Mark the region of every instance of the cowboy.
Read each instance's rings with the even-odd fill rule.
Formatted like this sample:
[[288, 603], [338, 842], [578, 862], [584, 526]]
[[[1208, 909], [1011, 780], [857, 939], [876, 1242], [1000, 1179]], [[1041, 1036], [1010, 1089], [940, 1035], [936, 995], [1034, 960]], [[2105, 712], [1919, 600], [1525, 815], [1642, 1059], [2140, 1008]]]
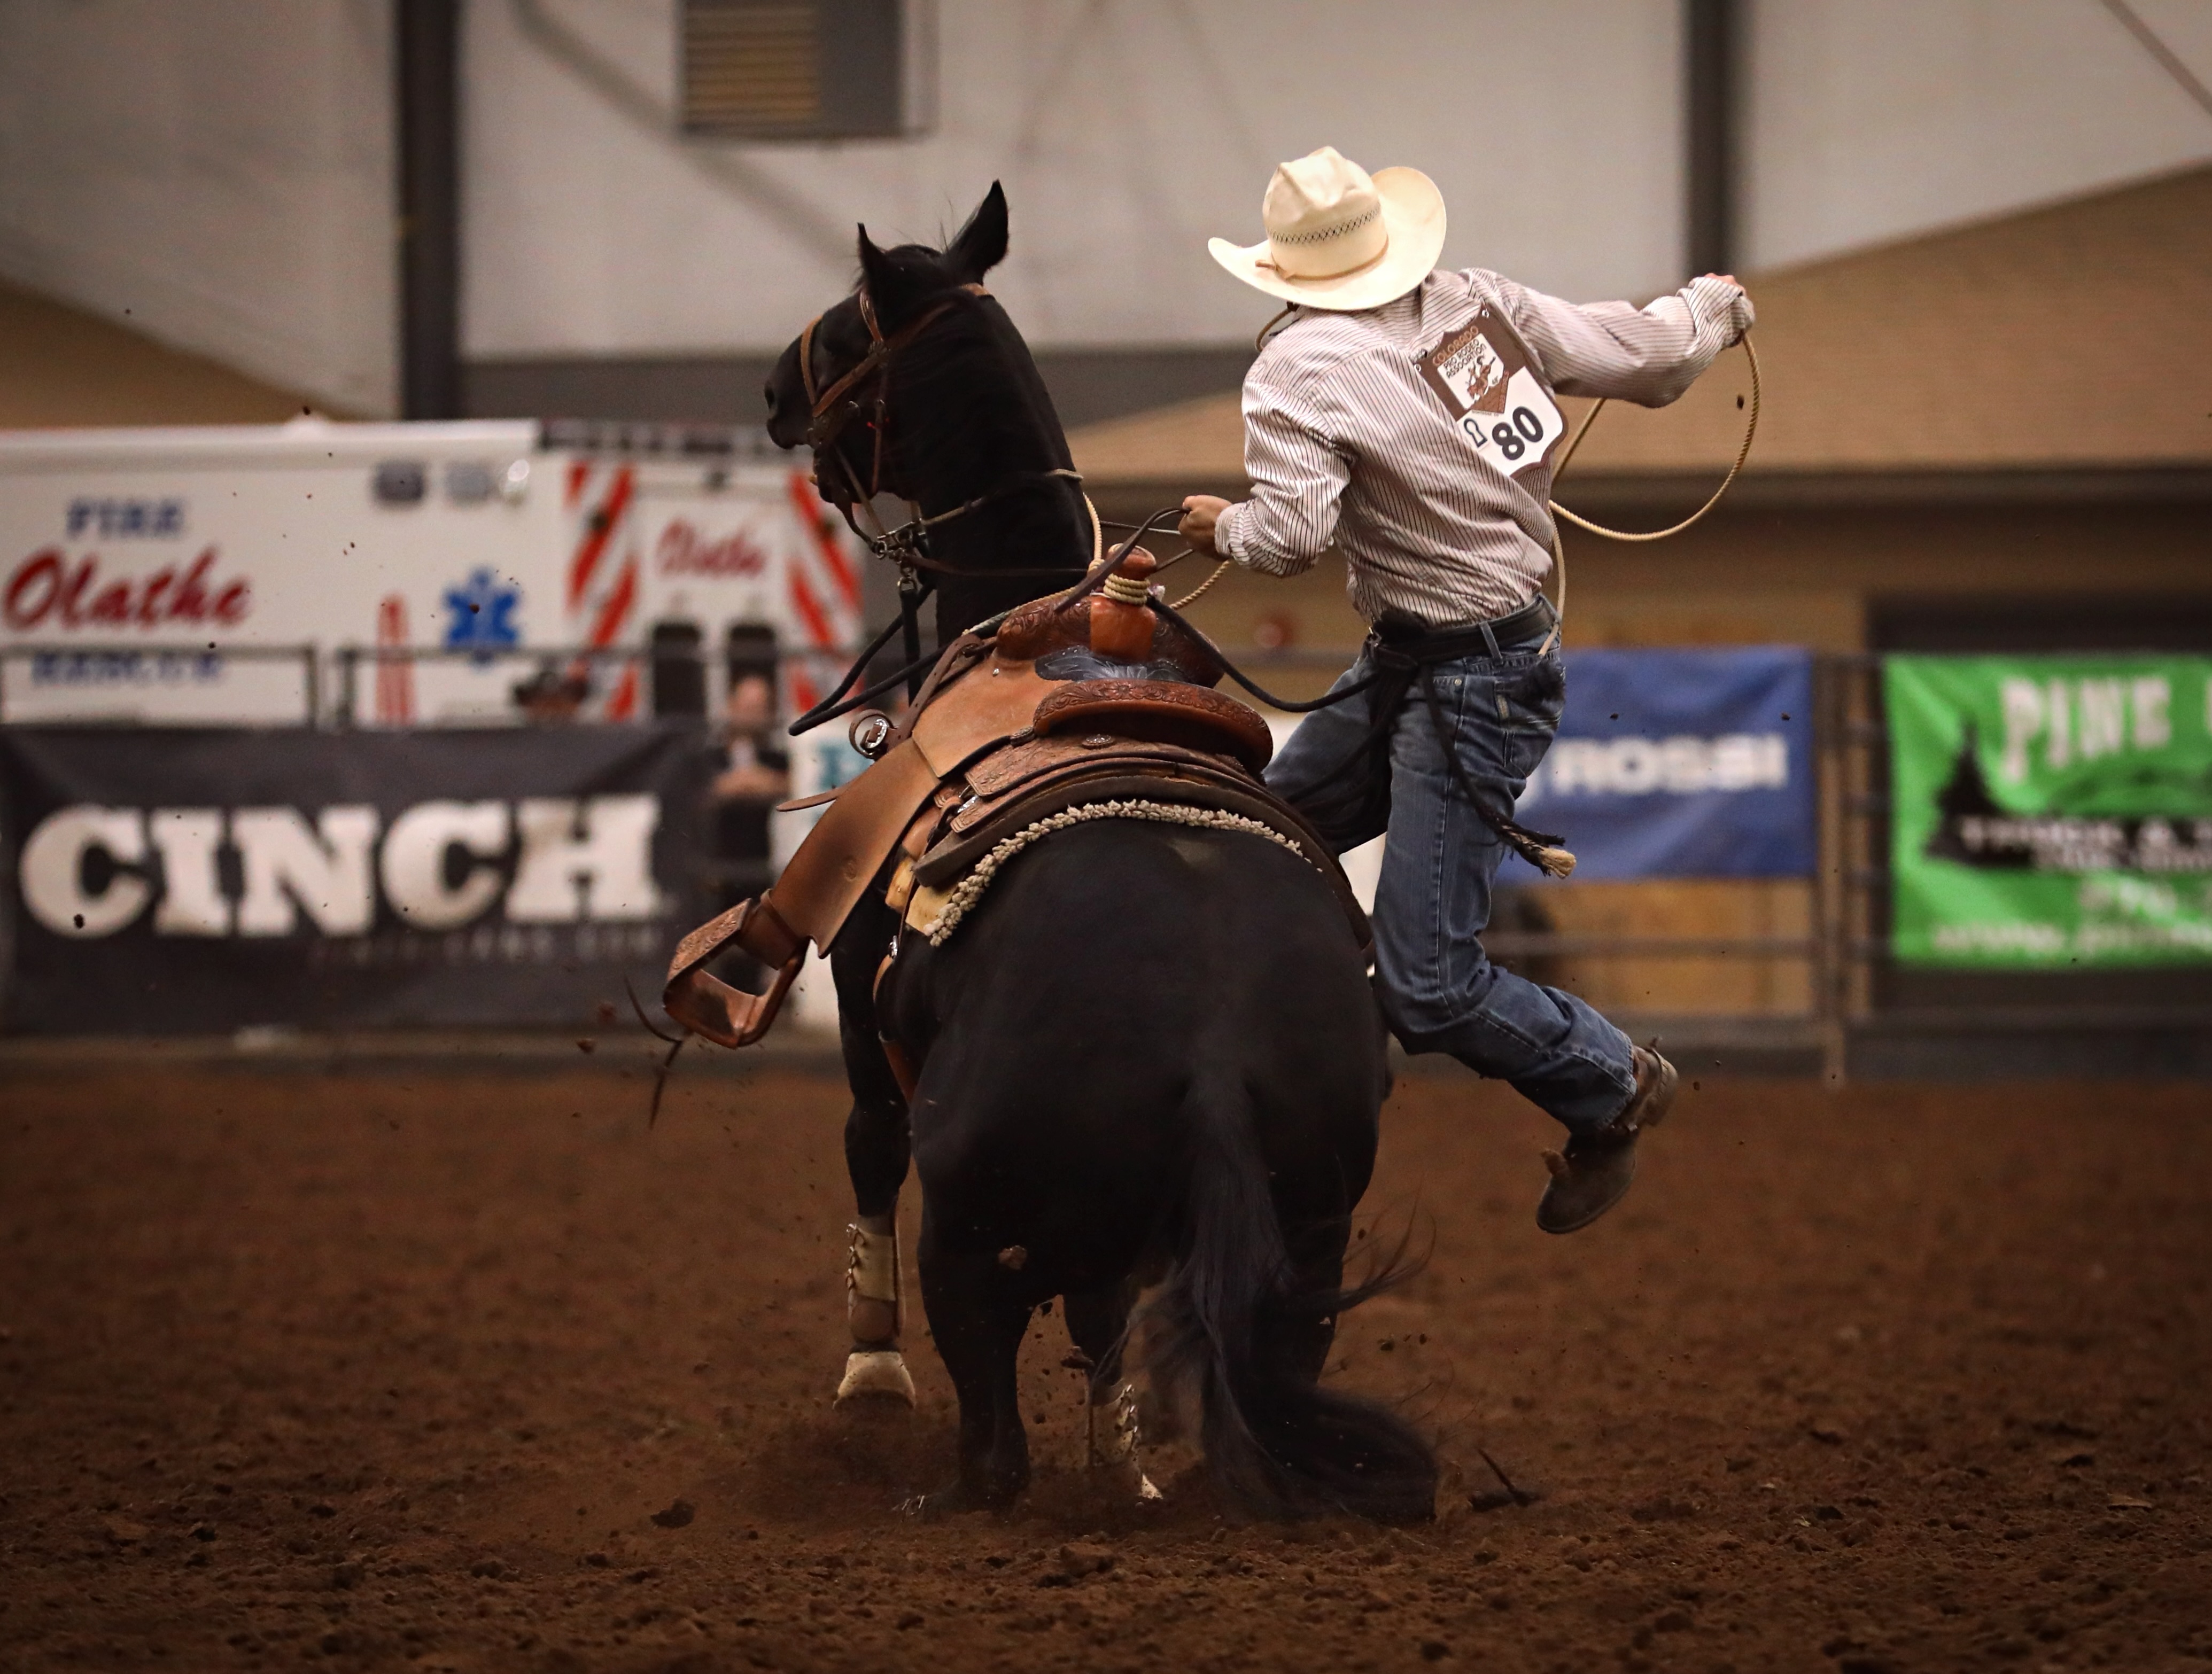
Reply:
[[1386, 1017], [1407, 1052], [1446, 1052], [1484, 1075], [1506, 1080], [1568, 1130], [1536, 1213], [1540, 1228], [1561, 1234], [1586, 1226], [1618, 1202], [1632, 1181], [1639, 1131], [1662, 1119], [1675, 1094], [1676, 1070], [1575, 997], [1495, 967], [1482, 947], [1495, 876], [1508, 847], [1561, 875], [1572, 858], [1512, 821], [1513, 806], [1557, 730], [1565, 691], [1556, 614], [1542, 591], [1558, 538], [1548, 505], [1553, 462], [1565, 428], [1556, 396], [1613, 397], [1656, 407], [1673, 401], [1753, 322], [1750, 300], [1732, 277], [1708, 275], [1639, 310], [1626, 303], [1573, 306], [1481, 269], [1438, 271], [1446, 216], [1437, 188], [1411, 167], [1369, 173], [1328, 147], [1276, 169], [1261, 208], [1267, 239], [1248, 248], [1212, 240], [1214, 259], [1237, 277], [1286, 304], [1243, 386], [1249, 499], [1188, 496], [1179, 531], [1191, 546], [1265, 575], [1304, 572], [1333, 544], [1346, 555], [1350, 601], [1373, 631], [1334, 692], [1364, 685], [1364, 695], [1310, 713], [1267, 773], [1270, 785], [1307, 814], [1340, 853], [1388, 832], [1373, 916], [1377, 985]]

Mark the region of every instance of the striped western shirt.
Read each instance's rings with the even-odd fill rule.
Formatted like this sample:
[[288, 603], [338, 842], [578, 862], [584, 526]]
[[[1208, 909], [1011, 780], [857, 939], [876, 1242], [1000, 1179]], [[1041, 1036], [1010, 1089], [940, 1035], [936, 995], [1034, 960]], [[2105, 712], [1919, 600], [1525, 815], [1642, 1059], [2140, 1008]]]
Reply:
[[[1309, 568], [1333, 542], [1347, 558], [1352, 605], [1370, 624], [1388, 612], [1439, 626], [1509, 614], [1535, 596], [1550, 569], [1554, 524], [1547, 507], [1558, 416], [1547, 400], [1528, 403], [1547, 415], [1545, 452], [1513, 475], [1483, 432], [1495, 428], [1505, 448], [1525, 447], [1504, 424], [1509, 415], [1473, 413], [1433, 371], [1449, 353], [1455, 366], [1493, 369], [1522, 361], [1545, 393], [1620, 397], [1652, 407], [1671, 403], [1753, 321], [1751, 303], [1740, 287], [1709, 276], [1639, 310], [1622, 302], [1574, 306], [1480, 269], [1432, 274], [1407, 295], [1376, 308], [1344, 313], [1303, 308], [1266, 346], [1249, 372], [1242, 397], [1251, 496], [1222, 513], [1216, 539], [1222, 554], [1259, 573], [1288, 576]], [[1511, 329], [1494, 355], [1477, 331], [1497, 336], [1498, 314]], [[1527, 434], [1540, 420], [1516, 408]]]

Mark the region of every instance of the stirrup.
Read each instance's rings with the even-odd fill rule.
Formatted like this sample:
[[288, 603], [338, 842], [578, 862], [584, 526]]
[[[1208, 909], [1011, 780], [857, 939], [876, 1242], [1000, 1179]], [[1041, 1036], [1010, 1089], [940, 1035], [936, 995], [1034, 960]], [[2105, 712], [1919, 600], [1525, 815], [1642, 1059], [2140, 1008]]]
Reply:
[[[1132, 1480], [1136, 1499], [1141, 1503], [1159, 1502], [1164, 1496], [1143, 1468], [1137, 1394], [1133, 1382], [1123, 1381], [1108, 1404], [1090, 1400], [1086, 1409], [1088, 1464], [1091, 1468], [1115, 1470]], [[1110, 1422], [1103, 1437], [1100, 1435], [1098, 1420], [1103, 1407], [1110, 1410]]]

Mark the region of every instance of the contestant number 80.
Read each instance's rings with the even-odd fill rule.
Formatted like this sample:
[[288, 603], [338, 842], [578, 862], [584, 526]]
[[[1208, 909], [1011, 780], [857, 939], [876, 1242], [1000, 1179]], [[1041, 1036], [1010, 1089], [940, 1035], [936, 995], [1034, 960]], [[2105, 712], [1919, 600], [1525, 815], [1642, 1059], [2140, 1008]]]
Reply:
[[1507, 460], [1518, 460], [1530, 445], [1542, 441], [1545, 428], [1536, 415], [1525, 405], [1515, 408], [1510, 415], [1492, 423], [1474, 414], [1461, 419], [1462, 428], [1480, 447], [1494, 442]]

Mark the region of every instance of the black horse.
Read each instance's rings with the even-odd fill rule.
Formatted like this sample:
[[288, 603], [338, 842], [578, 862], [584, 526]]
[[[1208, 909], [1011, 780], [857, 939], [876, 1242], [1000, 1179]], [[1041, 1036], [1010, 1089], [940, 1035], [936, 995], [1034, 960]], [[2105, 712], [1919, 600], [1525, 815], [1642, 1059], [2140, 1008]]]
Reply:
[[[1265, 1516], [1341, 1510], [1397, 1520], [1430, 1515], [1437, 1474], [1432, 1452], [1406, 1422], [1376, 1404], [1318, 1386], [1339, 1313], [1372, 1290], [1342, 1284], [1351, 1215], [1370, 1180], [1387, 1077], [1383, 1034], [1359, 951], [1329, 888], [1308, 863], [1274, 844], [1238, 833], [1117, 821], [1079, 825], [1022, 852], [942, 948], [909, 936], [878, 1009], [874, 980], [896, 923], [878, 893], [852, 916], [830, 950], [854, 1104], [845, 1141], [860, 1213], [889, 1216], [913, 1157], [924, 1193], [918, 1256], [927, 1315], [960, 1401], [959, 1483], [933, 1505], [1000, 1507], [1028, 1481], [1027, 1441], [1016, 1398], [1016, 1358], [1033, 1309], [1062, 1295], [1071, 1336], [1093, 1365], [1094, 1402], [1114, 1391], [1139, 1280], [1165, 1274], [1146, 1324], [1150, 1374], [1199, 1419], [1209, 1467], [1236, 1501]], [[879, 249], [860, 232], [860, 285], [784, 352], [768, 387], [771, 437], [787, 448], [805, 442], [819, 398], [884, 340], [866, 399], [833, 440], [817, 428], [817, 477], [841, 506], [880, 488], [935, 514], [981, 500], [933, 531], [940, 643], [1000, 610], [1079, 579], [1092, 553], [1093, 529], [1061, 428], [1024, 342], [980, 282], [1007, 250], [1006, 202], [996, 185], [949, 246]], [[888, 1064], [879, 1034], [921, 1067], [910, 1109]]]

